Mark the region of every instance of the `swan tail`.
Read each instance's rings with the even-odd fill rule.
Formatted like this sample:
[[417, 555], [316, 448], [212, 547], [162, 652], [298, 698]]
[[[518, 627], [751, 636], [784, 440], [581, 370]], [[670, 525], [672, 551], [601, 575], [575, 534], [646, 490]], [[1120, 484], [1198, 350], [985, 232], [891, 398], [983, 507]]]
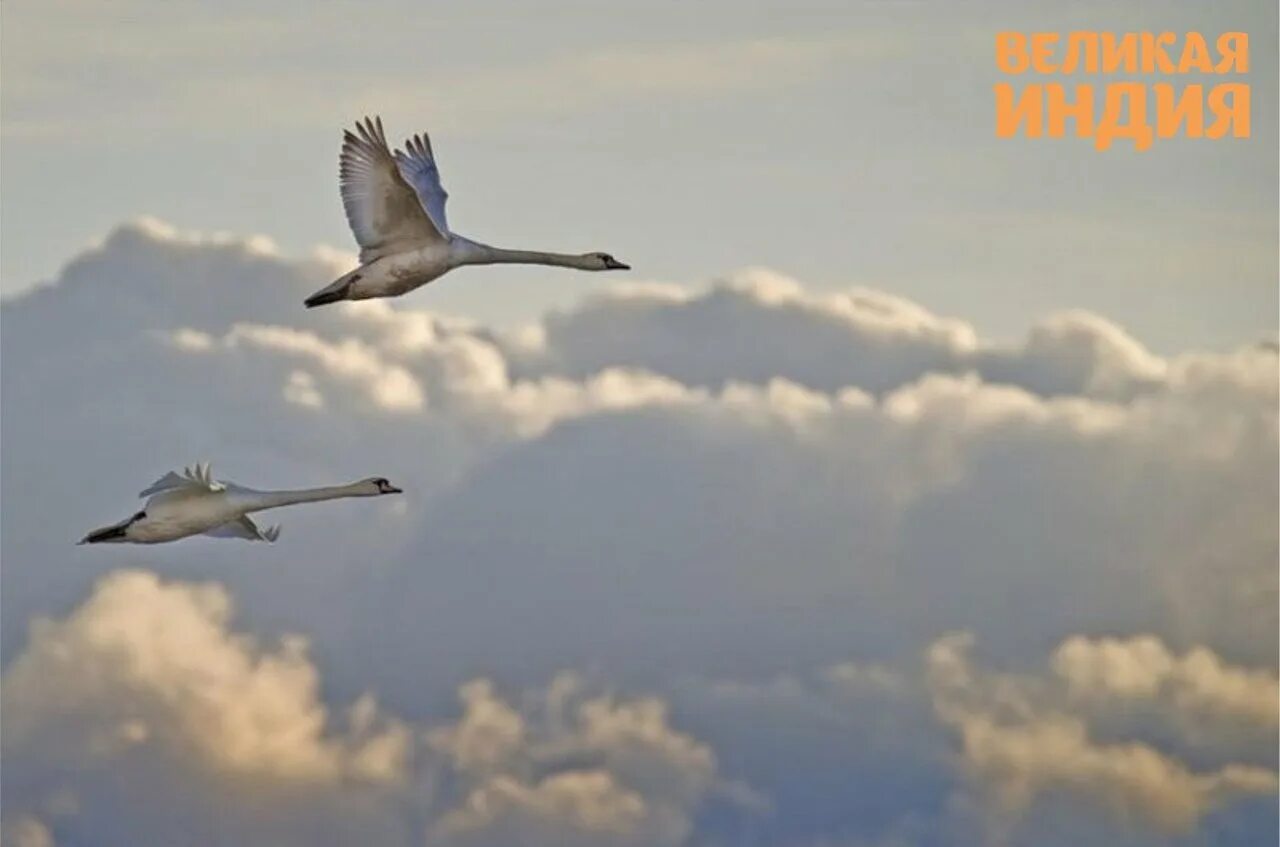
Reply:
[[361, 278], [362, 268], [358, 268], [344, 275], [329, 285], [307, 298], [304, 303], [307, 308], [312, 308], [348, 299], [352, 285]]
[[110, 526], [94, 530], [84, 537], [78, 544], [90, 544], [128, 541], [127, 532], [128, 527], [146, 517], [146, 511], [139, 511], [129, 518]]
[[124, 522], [92, 531], [81, 540], [78, 544], [92, 544], [114, 542], [125, 542], [127, 529], [131, 521]]

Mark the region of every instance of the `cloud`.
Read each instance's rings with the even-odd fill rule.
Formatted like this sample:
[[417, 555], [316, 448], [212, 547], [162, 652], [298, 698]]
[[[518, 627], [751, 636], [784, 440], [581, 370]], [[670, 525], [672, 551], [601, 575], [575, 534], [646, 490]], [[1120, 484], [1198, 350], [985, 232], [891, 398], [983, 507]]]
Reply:
[[377, 818], [382, 795], [404, 784], [411, 737], [403, 724], [382, 717], [372, 699], [363, 698], [340, 723], [319, 699], [319, 678], [302, 639], [293, 637], [268, 650], [251, 637], [229, 632], [230, 598], [219, 585], [165, 583], [147, 571], [119, 571], [103, 579], [88, 600], [63, 620], [36, 620], [24, 651], [6, 668], [3, 680], [5, 813], [40, 813], [58, 840], [76, 844], [89, 837], [118, 843], [167, 843], [199, 832], [207, 843], [230, 843], [240, 835], [254, 842], [309, 843], [308, 830], [329, 831], [321, 843], [339, 843], [364, 833], [376, 844], [384, 827]]
[[808, 294], [798, 281], [765, 269], [747, 269], [699, 293], [668, 286], [625, 286], [569, 311], [549, 315], [542, 330], [511, 351], [526, 373], [555, 372], [581, 376], [610, 366], [631, 365], [667, 375], [691, 385], [721, 385], [733, 379], [758, 382], [781, 377], [828, 393], [852, 384], [877, 394], [894, 389], [927, 373], [978, 373], [990, 381], [1019, 386], [1039, 395], [1078, 395], [1101, 399], [1125, 399], [1160, 386], [1168, 366], [1114, 324], [1096, 315], [1077, 311], [1054, 314], [1033, 327], [1022, 345], [1010, 346], [981, 341], [972, 326], [958, 319], [937, 316], [918, 305], [883, 292], [864, 290], [825, 295]]
[[[130, 709], [53, 707], [24, 749], [41, 789], [6, 789], [6, 819], [31, 816], [59, 839], [67, 814], [50, 787], [100, 737], [116, 764], [139, 757], [138, 786], [172, 788], [173, 817], [221, 831], [203, 810], [252, 780], [291, 784], [290, 815], [248, 812], [243, 826], [308, 843], [341, 833], [372, 844], [425, 835], [471, 843], [519, 831], [627, 844], [759, 838], [768, 843], [980, 843], [1005, 821], [1013, 844], [1076, 803], [1089, 840], [1116, 840], [1127, 825], [1144, 837], [1246, 843], [1275, 822], [1254, 791], [1275, 768], [1267, 701], [1276, 695], [1277, 356], [1273, 345], [1158, 357], [1104, 317], [1077, 312], [1048, 315], [1011, 343], [985, 339], [968, 323], [879, 291], [818, 296], [771, 270], [748, 270], [691, 290], [656, 283], [618, 288], [509, 334], [429, 311], [430, 295], [304, 311], [300, 299], [342, 271], [349, 258], [327, 252], [292, 260], [263, 240], [184, 234], [151, 220], [121, 228], [68, 264], [55, 283], [3, 303], [2, 643], [8, 674], [39, 703], [80, 688]], [[290, 488], [387, 475], [405, 495], [289, 509], [284, 541], [263, 549], [199, 538], [161, 547], [74, 548], [85, 529], [125, 515], [145, 482], [198, 458], [243, 484]], [[918, 668], [919, 657], [950, 631], [970, 632], [999, 674], [969, 669], [973, 691], [944, 700]], [[156, 611], [144, 619], [213, 657], [208, 680], [123, 621], [101, 634], [106, 599], [128, 595]], [[136, 800], [101, 793], [89, 768], [76, 816], [104, 826]], [[151, 657], [152, 677], [122, 676], [118, 653]], [[95, 659], [52, 674], [52, 644]], [[993, 692], [1013, 688], [1024, 711], [1007, 717]], [[1117, 805], [1079, 786], [1112, 781]], [[146, 751], [187, 749], [184, 765]]]
[[[1273, 812], [1277, 785], [1273, 715], [1255, 715], [1252, 744], [1235, 747], [1237, 727], [1221, 722], [1177, 725], [1175, 734], [1154, 739], [1145, 720], [1114, 721], [1116, 716], [1079, 697], [1076, 688], [1060, 675], [1061, 657], [1090, 639], [1072, 635], [1034, 664], [1000, 672], [974, 661], [975, 638], [967, 632], [939, 637], [919, 654], [889, 665], [852, 661], [763, 680], [687, 679], [672, 696], [692, 729], [724, 752], [723, 767], [750, 771], [752, 785], [776, 802], [806, 810], [812, 842], [856, 842], [982, 844], [1178, 843], [1197, 832], [1225, 832], [1221, 818]], [[1168, 645], [1152, 640], [1153, 649], [1133, 658], [1132, 671], [1159, 672]], [[1232, 672], [1274, 687], [1275, 672], [1234, 668]], [[794, 787], [804, 798], [789, 798], [788, 767], [806, 774]], [[744, 744], [742, 740], [765, 726], [773, 743]], [[830, 804], [815, 802], [830, 782], [834, 796]], [[1202, 648], [1196, 651], [1217, 664], [1222, 659]], [[776, 761], [782, 750], [789, 759], [786, 767]]]
[[[165, 583], [146, 571], [119, 571], [101, 580], [91, 597], [65, 619], [36, 621], [29, 644], [4, 672], [6, 817], [16, 809], [15, 842], [38, 844], [50, 831], [30, 813], [40, 809], [72, 843], [89, 835], [134, 843], [159, 843], [174, 837], [173, 826], [191, 826], [211, 842], [307, 843], [308, 834], [325, 831], [324, 843], [340, 843], [359, 832], [368, 844], [416, 844], [412, 821], [424, 820], [430, 844], [499, 844], [516, 837], [523, 844], [681, 844], [691, 827], [691, 814], [717, 783], [715, 758], [704, 745], [670, 727], [663, 701], [594, 695], [573, 675], [558, 676], [528, 713], [506, 703], [487, 680], [474, 680], [459, 689], [463, 712], [456, 722], [418, 726], [384, 715], [370, 695], [359, 697], [338, 722], [319, 699], [319, 675], [300, 637], [288, 637], [274, 650], [265, 649], [253, 638], [230, 630], [231, 598], [218, 584]], [[123, 800], [129, 813], [113, 817], [105, 809]]]
[[[426, 401], [421, 385], [404, 368], [386, 363], [377, 353], [358, 341], [349, 340], [336, 344], [327, 343], [315, 335], [285, 327], [248, 324], [237, 324], [221, 339], [224, 347], [250, 346], [309, 361], [333, 378], [366, 389], [369, 400], [389, 412], [421, 409]], [[178, 350], [205, 351], [211, 349], [212, 342], [192, 345], [192, 339], [209, 337], [196, 335], [194, 330], [184, 328], [174, 332], [173, 341]], [[312, 391], [303, 397], [319, 397], [308, 374], [301, 379], [301, 386]], [[294, 377], [296, 371], [290, 374], [289, 386], [297, 388], [300, 381]]]
[[[80, 841], [88, 833], [136, 843], [164, 841], [179, 831], [199, 831], [208, 842], [361, 843], [655, 845], [688, 843], [701, 812], [719, 807], [743, 826], [764, 827], [760, 835], [795, 840], [805, 833], [890, 840], [1023, 843], [1061, 803], [1083, 803], [1091, 826], [1163, 836], [1191, 833], [1206, 816], [1276, 792], [1274, 740], [1251, 750], [1267, 764], [1226, 760], [1197, 769], [1144, 740], [1095, 740], [1100, 725], [1060, 667], [1085, 639], [1070, 637], [1046, 658], [1044, 671], [1000, 674], [974, 664], [969, 634], [948, 635], [893, 666], [851, 661], [770, 680], [686, 678], [667, 697], [614, 695], [575, 673], [562, 673], [513, 702], [486, 678], [459, 686], [457, 717], [397, 718], [366, 693], [338, 711], [321, 702], [322, 679], [303, 639], [287, 635], [274, 648], [229, 627], [235, 611], [222, 585], [167, 582], [147, 571], [117, 571], [102, 579], [87, 600], [62, 619], [37, 620], [31, 639], [3, 676], [6, 838]], [[1159, 671], [1166, 646], [1157, 641], [1131, 660], [1135, 670]], [[769, 830], [802, 789], [812, 815]], [[673, 726], [672, 712], [705, 731], [710, 742]], [[726, 766], [752, 772], [750, 782], [734, 781]], [[975, 819], [965, 796], [990, 811]], [[1259, 670], [1247, 674], [1275, 685], [1275, 677]], [[827, 790], [838, 806], [823, 808]]]
[[6, 821], [3, 829], [5, 843], [10, 843], [17, 847], [54, 847], [54, 842], [48, 828], [36, 818], [29, 816], [23, 816], [15, 822]]
[[[974, 668], [968, 653], [973, 638], [956, 634], [939, 640], [928, 651], [929, 683], [940, 719], [959, 733], [963, 765], [1001, 815], [1016, 819], [1028, 813], [1039, 797], [1056, 793], [1086, 799], [1123, 823], [1136, 823], [1166, 834], [1185, 834], [1194, 830], [1202, 817], [1215, 809], [1251, 795], [1274, 796], [1278, 786], [1275, 768], [1230, 763], [1203, 773], [1193, 773], [1185, 764], [1142, 742], [1101, 743], [1090, 738], [1087, 720], [1038, 688], [1035, 679], [987, 678]], [[1153, 649], [1134, 661], [1132, 669], [1139, 674], [1160, 673], [1160, 642], [1152, 642]], [[1062, 655], [1079, 655], [1083, 640], [1076, 636], [1060, 646], [1055, 658], [1055, 670], [1063, 670]], [[1255, 678], [1274, 687], [1275, 676], [1258, 672]], [[1206, 661], [1219, 662], [1211, 652], [1200, 651]]]
[[1233, 765], [1207, 774], [1193, 774], [1182, 765], [1141, 744], [1099, 745], [1091, 742], [1081, 722], [1068, 718], [1050, 717], [1012, 726], [1001, 725], [980, 714], [953, 718], [962, 738], [964, 763], [990, 793], [1002, 814], [1022, 815], [1041, 794], [1056, 791], [1081, 795], [1123, 821], [1151, 827], [1159, 832], [1177, 835], [1191, 833], [1208, 811], [1248, 795], [1274, 795], [1278, 785], [1275, 773], [1258, 768]]
[[682, 844], [691, 830], [690, 812], [716, 784], [716, 762], [708, 747], [669, 728], [665, 702], [652, 698], [621, 702], [609, 697], [582, 698], [578, 679], [562, 674], [549, 685], [542, 705], [546, 721], [540, 726], [530, 726], [515, 710], [496, 697], [491, 684], [473, 681], [460, 690], [466, 712], [455, 726], [434, 731], [429, 738], [434, 749], [445, 752], [465, 784], [462, 802], [432, 825], [432, 836], [447, 844], [519, 843], [524, 844]]
[[[165, 586], [148, 572], [118, 572], [102, 582], [92, 598], [64, 623], [36, 622], [24, 653], [6, 671], [7, 740], [19, 749], [33, 745], [47, 752], [61, 746], [111, 755], [113, 748], [145, 743], [152, 737], [216, 771], [289, 780], [334, 781], [346, 775], [373, 780], [395, 780], [402, 767], [404, 737], [393, 727], [364, 739], [325, 738], [326, 710], [317, 697], [318, 680], [302, 639], [287, 639], [274, 654], [260, 651], [251, 639], [229, 637], [226, 631], [231, 602], [225, 591], [215, 586]], [[58, 734], [43, 737], [42, 729], [56, 725]], [[369, 725], [375, 717], [369, 713], [360, 723]]]
[[1163, 698], [1195, 720], [1215, 719], [1236, 720], [1264, 727], [1275, 727], [1280, 716], [1277, 712], [1280, 696], [1274, 676], [1228, 665], [1210, 651], [1199, 647], [1181, 656], [1173, 654], [1159, 640], [1149, 637], [1136, 637], [1128, 639], [1092, 639], [1077, 637], [1064, 643], [1054, 654], [1053, 670], [1063, 678], [1072, 694], [1080, 698], [1128, 701]]

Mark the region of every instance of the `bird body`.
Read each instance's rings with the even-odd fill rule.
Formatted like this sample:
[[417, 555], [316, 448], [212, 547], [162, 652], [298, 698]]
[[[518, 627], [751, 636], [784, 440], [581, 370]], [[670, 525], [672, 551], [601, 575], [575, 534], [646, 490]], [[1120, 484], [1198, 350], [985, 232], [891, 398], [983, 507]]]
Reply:
[[347, 485], [297, 490], [263, 491], [213, 479], [208, 464], [187, 468], [182, 475], [170, 472], [139, 494], [148, 498], [143, 509], [125, 521], [90, 532], [80, 543], [162, 543], [198, 534], [274, 542], [280, 533], [278, 525], [261, 530], [248, 515], [253, 512], [301, 503], [349, 497], [363, 497], [400, 492], [383, 478], [371, 478]]
[[306, 306], [312, 307], [340, 301], [399, 296], [462, 266], [511, 263], [559, 266], [591, 271], [630, 269], [606, 253], [569, 254], [496, 248], [450, 232], [444, 207], [448, 196], [442, 186], [429, 139], [424, 133], [409, 140], [403, 150], [390, 151], [379, 118], [357, 123], [356, 133], [346, 132], [340, 160], [340, 186], [346, 216], [361, 249], [360, 266], [306, 299]]

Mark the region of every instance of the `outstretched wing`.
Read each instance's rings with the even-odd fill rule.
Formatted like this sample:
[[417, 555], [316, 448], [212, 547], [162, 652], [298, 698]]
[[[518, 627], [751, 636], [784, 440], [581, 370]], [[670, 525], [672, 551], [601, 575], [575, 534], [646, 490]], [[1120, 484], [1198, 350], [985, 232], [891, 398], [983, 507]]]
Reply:
[[344, 207], [350, 226], [361, 248], [360, 261], [366, 264], [382, 256], [446, 239], [445, 233], [432, 222], [414, 190], [404, 179], [387, 145], [380, 118], [366, 119], [356, 125], [356, 134], [346, 130], [340, 160], [340, 187]]
[[405, 151], [396, 150], [394, 156], [401, 175], [410, 184], [422, 206], [439, 232], [447, 236], [449, 232], [445, 209], [448, 194], [442, 186], [438, 167], [435, 160], [429, 137], [425, 132], [406, 140]]
[[207, 530], [203, 534], [213, 537], [238, 538], [255, 541], [275, 542], [279, 536], [280, 528], [277, 524], [261, 530], [247, 515], [236, 520], [230, 521]]
[[166, 491], [185, 489], [212, 492], [222, 491], [226, 487], [221, 483], [213, 480], [209, 463], [197, 463], [186, 468], [181, 475], [171, 471], [166, 474], [140, 493], [138, 497], [146, 497]]

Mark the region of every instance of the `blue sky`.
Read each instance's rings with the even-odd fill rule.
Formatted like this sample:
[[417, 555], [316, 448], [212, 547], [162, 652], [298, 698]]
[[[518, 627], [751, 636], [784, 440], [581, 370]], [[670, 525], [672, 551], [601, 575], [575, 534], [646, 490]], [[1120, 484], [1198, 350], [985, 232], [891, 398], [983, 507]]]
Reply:
[[[10, 211], [4, 217], [0, 288], [11, 293], [55, 275], [63, 260], [125, 218], [146, 212], [188, 230], [265, 234], [294, 254], [319, 244], [351, 249], [334, 182], [340, 129], [365, 112], [381, 112], [393, 137], [433, 131], [457, 230], [491, 242], [571, 250], [606, 249], [629, 260], [643, 279], [697, 282], [745, 265], [771, 266], [827, 291], [858, 284], [889, 288], [1008, 338], [1046, 310], [1079, 306], [1114, 316], [1159, 351], [1192, 344], [1218, 347], [1271, 332], [1276, 305], [1276, 124], [1275, 9], [1264, 3], [900, 3], [472, 3], [430, 8], [408, 3], [242, 4], [15, 2], [5, 9], [3, 175]], [[1167, 141], [1140, 155], [1124, 145], [1100, 155], [1085, 141], [997, 142], [992, 133], [993, 33], [1002, 29], [1077, 30], [1248, 30], [1253, 38], [1253, 138], [1225, 143]], [[434, 307], [509, 324], [532, 319], [548, 305], [568, 303], [595, 283], [539, 269], [452, 278], [431, 291]]]

